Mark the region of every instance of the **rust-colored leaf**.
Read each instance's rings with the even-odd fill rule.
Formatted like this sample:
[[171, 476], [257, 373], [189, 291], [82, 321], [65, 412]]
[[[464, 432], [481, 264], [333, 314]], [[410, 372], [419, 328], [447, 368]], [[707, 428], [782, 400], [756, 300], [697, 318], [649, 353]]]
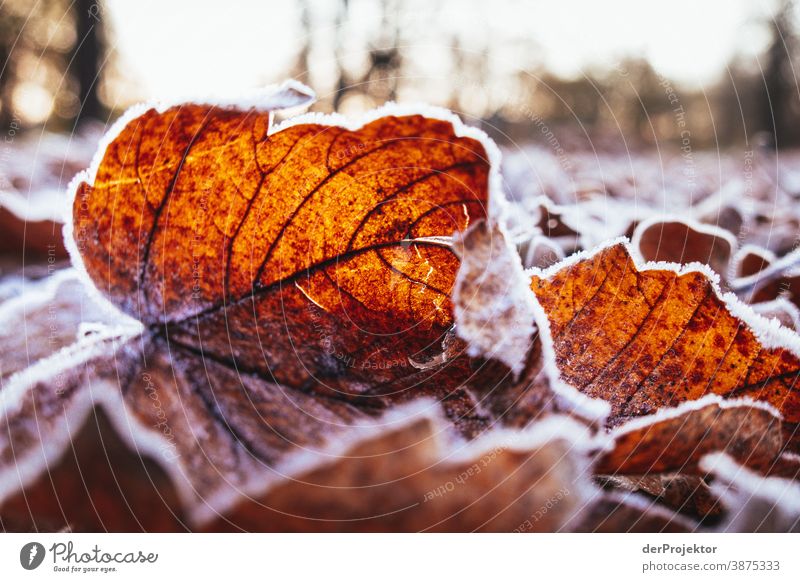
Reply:
[[605, 408], [561, 382], [548, 361], [552, 356], [543, 352], [542, 335], [535, 333], [536, 308], [529, 286], [529, 276], [523, 271], [519, 256], [507, 242], [502, 229], [481, 220], [456, 240], [456, 250], [463, 257], [453, 292], [454, 315], [457, 335], [466, 344], [464, 351], [481, 365], [473, 365], [474, 372], [466, 382], [468, 389], [476, 395], [479, 405], [503, 425], [522, 427], [545, 415], [556, 412], [574, 415], [592, 424], [605, 415]]
[[779, 456], [783, 445], [780, 420], [773, 411], [766, 407], [740, 402], [721, 401], [716, 397], [707, 398], [689, 403], [654, 418], [644, 418], [638, 423], [630, 423], [611, 432], [612, 446], [598, 460], [594, 471], [601, 473], [639, 475], [675, 472], [700, 474], [697, 465], [705, 454], [725, 450], [743, 464], [766, 471]]
[[775, 261], [776, 257], [772, 251], [752, 245], [745, 245], [734, 255], [731, 261], [731, 271], [733, 276], [737, 278], [748, 277], [752, 276], [762, 271]]
[[182, 517], [182, 509], [174, 487], [157, 461], [130, 450], [114, 430], [105, 414], [98, 410], [88, 417], [83, 427], [72, 438], [69, 448], [62, 457], [30, 484], [5, 501], [0, 508], [0, 531], [33, 531], [44, 532], [67, 531], [84, 532], [88, 531], [133, 532], [184, 531], [189, 527]]
[[236, 511], [208, 526], [214, 531], [267, 529], [275, 531], [513, 531], [556, 531], [582, 510], [593, 492], [585, 461], [581, 455], [580, 430], [564, 418], [553, 418], [528, 431], [504, 431], [491, 434], [456, 449], [442, 437], [445, 427], [441, 420], [426, 413], [423, 418], [389, 429], [357, 443], [334, 461], [275, 487], [264, 496], [241, 505]]
[[623, 491], [646, 494], [671, 509], [695, 519], [705, 519], [718, 517], [723, 513], [723, 509], [717, 498], [713, 495], [704, 479], [698, 476], [678, 474], [649, 474], [644, 476], [603, 476], [598, 479], [604, 486]]
[[[166, 328], [171, 345], [245, 372], [255, 373], [295, 389], [321, 391], [337, 397], [366, 397], [403, 391], [395, 383], [402, 378], [417, 386], [422, 379], [418, 365], [440, 354], [443, 337], [453, 323], [449, 295], [459, 262], [445, 239], [487, 213], [489, 161], [481, 141], [458, 135], [453, 122], [414, 115], [380, 117], [355, 130], [312, 122], [295, 124], [272, 132], [268, 112], [186, 104], [162, 112], [151, 109], [127, 124], [110, 144], [92, 182], [80, 183], [73, 206], [75, 239], [86, 269], [99, 289], [117, 306], [150, 326]], [[436, 368], [421, 375], [436, 375]]]
[[629, 418], [650, 414], [664, 407], [714, 394], [729, 398], [749, 398], [769, 403], [783, 413], [786, 438], [793, 436], [800, 417], [800, 396], [796, 387], [800, 369], [796, 335], [784, 329], [769, 325], [741, 306], [734, 315], [731, 305], [721, 298], [706, 274], [693, 270], [680, 273], [666, 269], [638, 269], [623, 244], [617, 244], [562, 268], [550, 276], [533, 275], [531, 285], [549, 320], [558, 366], [565, 381], [588, 395], [608, 400], [613, 410], [608, 424], [617, 425]]
[[708, 265], [721, 275], [726, 275], [731, 257], [736, 247], [735, 238], [726, 230], [715, 226], [705, 225], [692, 221], [672, 219], [655, 219], [644, 221], [635, 229], [632, 241], [644, 259], [650, 261], [664, 261], [683, 264], [697, 262]]

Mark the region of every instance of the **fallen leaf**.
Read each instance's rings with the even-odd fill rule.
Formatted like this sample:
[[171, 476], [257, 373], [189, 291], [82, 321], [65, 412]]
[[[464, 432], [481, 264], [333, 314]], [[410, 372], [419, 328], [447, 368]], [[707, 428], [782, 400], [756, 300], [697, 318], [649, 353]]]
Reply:
[[132, 451], [120, 437], [102, 410], [95, 410], [71, 439], [70, 446], [63, 455], [33, 482], [7, 499], [0, 508], [0, 531], [21, 532], [56, 532], [60, 531], [81, 532], [162, 532], [185, 531], [191, 528], [182, 513], [183, 509], [175, 489], [159, 461]]
[[688, 517], [702, 521], [716, 518], [723, 514], [723, 509], [717, 498], [713, 495], [705, 480], [700, 476], [677, 474], [650, 474], [642, 476], [600, 476], [599, 480], [603, 486], [633, 493], [642, 493], [648, 495], [660, 504]]
[[783, 452], [769, 469], [768, 476], [774, 476], [797, 481], [800, 480], [800, 455], [787, 452]]
[[701, 224], [687, 219], [652, 218], [639, 224], [633, 233], [632, 244], [646, 261], [659, 261], [686, 264], [696, 262], [709, 265], [717, 273], [723, 275], [727, 274], [731, 257], [736, 249], [736, 240], [727, 230], [714, 226]]
[[257, 374], [294, 389], [377, 401], [384, 394], [405, 395], [422, 381], [413, 361], [426, 361], [442, 352], [441, 341], [453, 323], [449, 295], [459, 262], [448, 243], [450, 235], [487, 214], [490, 161], [481, 141], [459, 136], [456, 118], [442, 120], [413, 115], [381, 116], [356, 129], [299, 120], [276, 130], [270, 129], [270, 113], [188, 104], [160, 112], [152, 109], [130, 121], [110, 143], [92, 179], [77, 186], [73, 227], [78, 253], [95, 285], [119, 308], [168, 337], [170, 344], [242, 372]]
[[509, 244], [503, 230], [484, 221], [472, 225], [456, 242], [455, 250], [462, 257], [453, 292], [454, 316], [457, 336], [465, 343], [464, 351], [479, 363], [465, 385], [475, 396], [479, 406], [491, 413], [491, 417], [506, 426], [524, 427], [550, 413], [561, 413], [575, 416], [588, 424], [596, 424], [607, 415], [607, 407], [602, 403], [585, 397], [571, 387], [564, 384], [552, 363], [552, 348], [541, 341], [547, 334], [539, 334], [535, 322], [541, 319], [529, 287], [529, 277], [522, 269], [519, 256]]
[[61, 233], [61, 223], [51, 220], [32, 220], [25, 217], [21, 217], [7, 208], [0, 205], [0, 252], [14, 258], [20, 263], [24, 262], [22, 256], [29, 262], [38, 259], [64, 259], [66, 254]]
[[[0, 162], [0, 252], [14, 259], [18, 265], [29, 266], [38, 260], [51, 261], [67, 258], [61, 231], [66, 203], [65, 191], [70, 180], [90, 163], [99, 135], [99, 128], [87, 124], [80, 132], [67, 136], [46, 132], [23, 133], [11, 147], [6, 147]], [[15, 136], [11, 134], [6, 136], [6, 145], [10, 146]]]
[[555, 351], [556, 361], [563, 380], [585, 394], [608, 401], [612, 411], [607, 423], [612, 426], [711, 393], [727, 398], [748, 398], [769, 403], [783, 415], [785, 439], [792, 440], [800, 415], [800, 398], [795, 388], [800, 370], [800, 342], [794, 333], [762, 319], [729, 295], [722, 297], [709, 274], [690, 268], [678, 271], [657, 267], [639, 269], [623, 244], [614, 244], [587, 256], [580, 256], [547, 272], [533, 272], [531, 287], [547, 315]]
[[684, 533], [696, 531], [699, 527], [697, 523], [681, 515], [662, 507], [652, 500], [642, 495], [633, 493], [624, 494], [616, 493], [608, 493], [595, 496], [574, 521], [567, 524], [565, 530], [581, 533]]
[[521, 247], [519, 252], [523, 260], [523, 266], [526, 268], [547, 268], [558, 262], [564, 258], [564, 252], [560, 246], [550, 239], [540, 235], [535, 235], [528, 240]]
[[556, 238], [565, 237], [569, 238], [578, 237], [579, 233], [571, 226], [566, 223], [562, 214], [554, 205], [549, 203], [546, 199], [540, 199], [538, 207], [539, 218], [536, 225], [542, 234], [549, 238]]
[[96, 328], [82, 324], [89, 322], [96, 324], [110, 323], [120, 318], [118, 314], [89, 300], [85, 300], [84, 282], [73, 269], [66, 269], [52, 273], [51, 277], [40, 280], [22, 280], [20, 293], [0, 304], [0, 361], [0, 381], [35, 364], [40, 360], [74, 343], [79, 334], [91, 334]]
[[775, 254], [771, 251], [767, 249], [763, 249], [754, 245], [745, 245], [735, 253], [731, 261], [731, 271], [734, 278], [748, 277], [756, 274], [762, 271], [776, 260]]
[[764, 268], [754, 274], [736, 279], [732, 282], [732, 286], [739, 296], [752, 303], [765, 303], [780, 299], [785, 299], [792, 302], [795, 306], [800, 307], [800, 250], [796, 250], [773, 261]]
[[773, 465], [783, 447], [780, 416], [771, 407], [755, 405], [751, 402], [726, 401], [715, 395], [710, 395], [695, 401], [688, 401], [673, 409], [662, 409], [658, 414], [631, 421], [610, 432], [611, 446], [599, 458], [594, 469], [601, 474], [643, 475], [676, 472], [702, 475], [696, 466], [707, 453], [726, 451], [741, 463], [763, 470]]
[[519, 374], [524, 366], [535, 329], [534, 301], [528, 286], [528, 279], [523, 270], [519, 256], [506, 240], [500, 228], [481, 221], [464, 234], [456, 243], [455, 251], [463, 258], [453, 290], [454, 317], [457, 322], [457, 335], [467, 343], [467, 355], [501, 361], [509, 367], [514, 374]]
[[[528, 431], [500, 431], [488, 434], [468, 444], [450, 441], [447, 437], [447, 422], [428, 413], [405, 416], [415, 420], [393, 423], [371, 438], [365, 438], [325, 465], [275, 487], [267, 495], [242, 505], [224, 519], [210, 525], [212, 531], [235, 529], [255, 530], [265, 524], [273, 531], [525, 531], [556, 531], [572, 518], [595, 491], [588, 479], [587, 458], [580, 453], [586, 445], [581, 443], [584, 428], [562, 417], [553, 417]], [[435, 403], [430, 402], [424, 410], [435, 410]]]

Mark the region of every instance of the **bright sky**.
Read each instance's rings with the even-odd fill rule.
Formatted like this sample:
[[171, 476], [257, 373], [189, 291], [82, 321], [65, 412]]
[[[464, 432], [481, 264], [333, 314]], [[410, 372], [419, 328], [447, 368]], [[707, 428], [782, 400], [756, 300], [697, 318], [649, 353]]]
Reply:
[[[660, 72], [680, 82], [697, 86], [713, 82], [733, 54], [754, 55], [763, 49], [769, 39], [763, 26], [757, 25], [771, 13], [775, 0], [673, 0], [667, 3], [638, 0], [491, 0], [409, 0], [400, 3], [399, 20], [427, 68], [445, 67], [446, 60], [436, 54], [447, 55], [454, 38], [466, 50], [482, 50], [489, 45], [495, 53], [492, 66], [511, 70], [542, 63], [555, 72], [572, 77], [590, 66], [609, 67], [626, 56], [646, 56]], [[141, 93], [133, 98], [176, 97], [224, 90], [232, 92], [282, 80], [300, 45], [299, 6], [291, 0], [264, 2], [237, 0], [178, 0], [167, 2], [156, 0], [107, 0], [107, 14], [116, 33], [116, 46], [127, 81]], [[345, 42], [362, 49], [378, 25], [377, 1], [350, 0], [357, 25], [348, 27]], [[311, 0], [313, 25], [323, 47], [331, 45], [334, 1]], [[530, 38], [540, 47], [536, 54], [518, 49]], [[313, 55], [322, 65], [333, 57], [329, 52]], [[441, 75], [452, 74], [443, 68]]]

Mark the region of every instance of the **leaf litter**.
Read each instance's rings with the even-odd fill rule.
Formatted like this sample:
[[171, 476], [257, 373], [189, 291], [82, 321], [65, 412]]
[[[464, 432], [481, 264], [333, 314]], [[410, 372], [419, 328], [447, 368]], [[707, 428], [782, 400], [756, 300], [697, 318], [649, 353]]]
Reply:
[[[643, 213], [598, 232], [634, 235], [633, 247], [598, 240], [597, 213], [586, 205], [568, 209], [556, 195], [539, 202], [539, 218], [526, 224], [520, 202], [506, 202], [500, 183], [499, 153], [487, 137], [442, 110], [385, 106], [356, 123], [311, 114], [274, 126], [271, 111], [310, 103], [311, 92], [293, 82], [263, 93], [247, 104], [219, 101], [139, 107], [125, 116], [106, 137], [91, 169], [73, 181], [74, 203], [64, 231], [75, 269], [66, 269], [0, 303], [2, 321], [0, 518], [5, 523], [90, 530], [105, 522], [121, 529], [560, 531], [784, 530], [796, 527], [796, 490], [798, 339], [796, 332], [759, 315], [782, 307], [774, 296], [751, 307], [719, 285], [740, 291], [740, 278], [792, 271], [772, 267], [777, 249], [749, 243], [737, 252], [736, 238], [720, 228]], [[137, 459], [174, 520], [151, 520], [104, 498], [102, 478], [78, 488], [51, 484], [57, 498], [94, 508], [91, 517], [53, 511], [46, 495], [48, 474], [69, 483], [71, 444], [82, 441], [90, 419], [118, 439], [123, 468]], [[520, 257], [515, 249], [527, 229], [552, 258], [533, 248]], [[710, 195], [696, 216], [729, 199]], [[668, 229], [683, 247], [660, 245]], [[132, 498], [125, 483], [117, 481], [122, 500]], [[662, 262], [639, 265], [635, 256]]]

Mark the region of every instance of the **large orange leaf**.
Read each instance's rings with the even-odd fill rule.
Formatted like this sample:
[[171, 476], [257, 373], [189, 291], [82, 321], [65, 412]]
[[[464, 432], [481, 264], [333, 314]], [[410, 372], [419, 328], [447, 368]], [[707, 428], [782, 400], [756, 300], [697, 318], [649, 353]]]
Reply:
[[419, 382], [419, 368], [442, 351], [442, 339], [452, 323], [449, 295], [459, 262], [447, 243], [451, 235], [487, 213], [490, 162], [481, 141], [459, 135], [453, 121], [410, 115], [380, 117], [355, 130], [316, 122], [298, 123], [272, 132], [269, 112], [189, 104], [159, 112], [152, 108], [126, 125], [107, 148], [92, 183], [80, 183], [75, 200], [73, 229], [82, 260], [93, 281], [112, 302], [147, 325], [167, 328], [171, 343], [238, 369], [272, 377], [286, 386], [350, 395], [374, 391], [394, 392], [394, 381], [408, 377], [412, 385]]
[[608, 401], [613, 409], [608, 422], [614, 426], [629, 418], [650, 414], [662, 408], [713, 393], [728, 398], [746, 397], [771, 404], [783, 414], [785, 435], [790, 439], [800, 418], [800, 395], [797, 384], [800, 371], [796, 335], [749, 314], [731, 298], [722, 299], [710, 278], [703, 272], [690, 270], [680, 273], [668, 268], [638, 269], [623, 244], [616, 244], [562, 268], [550, 276], [533, 275], [531, 286], [548, 317], [558, 366], [564, 380], [584, 393]]

